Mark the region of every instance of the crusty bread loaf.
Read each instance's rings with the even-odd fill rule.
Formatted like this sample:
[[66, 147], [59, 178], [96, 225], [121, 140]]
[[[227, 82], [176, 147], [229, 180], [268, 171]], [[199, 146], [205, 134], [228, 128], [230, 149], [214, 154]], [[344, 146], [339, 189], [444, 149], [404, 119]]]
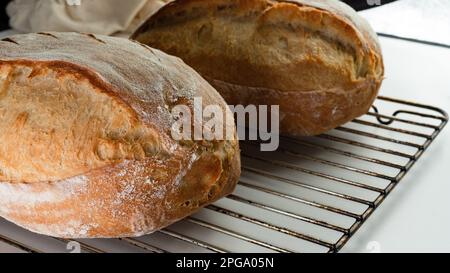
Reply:
[[298, 0], [286, 1], [264, 0], [177, 0], [165, 6], [140, 27], [131, 38], [181, 58], [204, 76], [222, 95], [229, 104], [280, 105], [281, 117], [281, 131], [286, 134], [297, 135], [316, 135], [336, 127], [367, 112], [376, 97], [383, 78], [384, 70], [381, 52], [376, 35], [364, 19], [360, 18], [354, 10], [337, 0]]
[[[202, 78], [180, 60], [141, 44], [124, 39], [73, 33], [42, 33], [12, 36], [0, 42], [0, 215], [5, 218], [35, 232], [59, 237], [78, 238], [136, 236], [153, 232], [186, 216], [232, 191], [241, 172], [237, 137], [227, 140], [177, 142], [171, 136], [171, 127], [175, 119], [170, 110], [175, 105], [182, 104], [192, 108], [193, 97], [202, 96], [204, 105], [219, 105], [225, 112], [229, 110], [220, 95]], [[231, 116], [228, 129], [236, 133]]]

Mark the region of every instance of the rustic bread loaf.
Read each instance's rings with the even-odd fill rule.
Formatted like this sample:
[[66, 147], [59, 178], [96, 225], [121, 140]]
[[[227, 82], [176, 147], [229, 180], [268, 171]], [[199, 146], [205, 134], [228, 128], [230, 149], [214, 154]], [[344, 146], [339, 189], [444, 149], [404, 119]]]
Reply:
[[364, 19], [360, 18], [354, 10], [337, 0], [298, 0], [286, 1], [262, 0], [177, 0], [162, 8], [137, 30], [131, 38], [179, 57], [194, 68], [214, 86], [229, 104], [280, 105], [281, 117], [281, 131], [286, 134], [297, 135], [316, 135], [336, 127], [367, 112], [376, 97], [383, 78], [384, 70], [381, 52], [376, 35]]
[[[175, 119], [170, 110], [175, 105], [182, 104], [192, 108], [193, 97], [202, 97], [204, 106], [219, 105], [225, 112], [229, 110], [220, 95], [199, 75], [180, 60], [141, 44], [124, 39], [73, 33], [42, 33], [12, 36], [0, 42], [0, 216], [38, 233], [59, 237], [76, 238], [136, 236], [149, 233], [166, 226], [194, 212], [203, 206], [231, 192], [235, 186], [240, 172], [238, 139], [203, 141], [176, 141], [172, 138], [171, 127]], [[228, 125], [236, 137], [234, 125], [231, 116]]]

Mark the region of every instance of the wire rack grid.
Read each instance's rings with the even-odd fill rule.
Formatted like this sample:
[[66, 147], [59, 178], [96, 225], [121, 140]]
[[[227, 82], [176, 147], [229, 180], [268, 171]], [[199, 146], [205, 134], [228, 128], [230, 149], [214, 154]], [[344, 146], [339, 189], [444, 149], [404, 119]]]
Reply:
[[13, 251], [34, 252], [154, 252], [158, 253], [173, 252], [338, 252], [380, 205], [422, 156], [443, 129], [448, 121], [448, 114], [436, 107], [380, 96], [371, 111], [366, 115], [323, 135], [307, 138], [282, 137], [280, 148], [274, 153], [263, 153], [258, 150], [259, 143], [246, 142], [242, 144], [243, 173], [235, 192], [214, 204], [207, 206], [198, 213], [154, 234], [136, 238], [81, 240], [73, 241], [37, 235], [21, 229], [5, 221], [0, 221], [0, 246], [5, 245]]

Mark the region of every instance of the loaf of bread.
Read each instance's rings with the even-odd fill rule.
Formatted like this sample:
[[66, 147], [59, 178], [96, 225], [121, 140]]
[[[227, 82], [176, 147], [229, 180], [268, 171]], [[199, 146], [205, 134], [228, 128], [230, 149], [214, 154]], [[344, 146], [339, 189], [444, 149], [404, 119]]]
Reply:
[[13, 36], [0, 41], [0, 216], [37, 233], [66, 238], [84, 238], [137, 236], [158, 230], [188, 215], [232, 191], [240, 174], [239, 146], [232, 117], [224, 126], [235, 133], [231, 139], [206, 141], [173, 140], [171, 127], [177, 118], [171, 114], [171, 107], [182, 104], [192, 109], [194, 97], [202, 97], [204, 106], [217, 105], [225, 111], [229, 111], [223, 99], [206, 81], [179, 59], [127, 39], [71, 33], [40, 33]]
[[376, 35], [366, 21], [347, 5], [337, 0], [295, 0], [287, 1], [265, 0], [177, 0], [163, 7], [136, 31], [131, 38], [179, 57], [195, 69], [217, 89], [229, 104], [280, 105], [281, 133], [293, 135], [315, 135], [325, 132], [366, 113], [375, 99], [383, 79], [384, 71], [382, 56]]

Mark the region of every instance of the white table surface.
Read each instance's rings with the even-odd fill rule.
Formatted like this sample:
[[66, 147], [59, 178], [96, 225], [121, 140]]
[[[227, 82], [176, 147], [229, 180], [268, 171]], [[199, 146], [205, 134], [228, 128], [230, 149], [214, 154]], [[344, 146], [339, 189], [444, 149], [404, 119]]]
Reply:
[[450, 0], [399, 0], [376, 8], [361, 11], [360, 14], [368, 20], [377, 32], [386, 33], [393, 35], [404, 37], [411, 38], [450, 45]]
[[[370, 252], [374, 250], [384, 252], [450, 252], [450, 128], [446, 128], [430, 149], [380, 207], [374, 213], [344, 248], [342, 252]], [[385, 58], [386, 78], [381, 91], [382, 95], [411, 100], [440, 107], [450, 113], [450, 49], [387, 38], [380, 38]]]
[[[450, 176], [448, 171], [450, 164], [450, 128], [446, 128], [430, 149], [380, 207], [375, 212], [344, 248], [343, 252], [369, 252], [373, 251], [390, 252], [450, 252]], [[380, 38], [385, 58], [386, 78], [381, 91], [382, 95], [391, 96], [433, 105], [450, 112], [450, 49], [387, 38]], [[450, 44], [450, 0], [400, 0], [384, 6], [360, 12], [370, 23], [376, 31], [404, 37], [446, 44]]]
[[[374, 249], [383, 252], [450, 252], [450, 128], [446, 128], [424, 156], [379, 208], [374, 213], [344, 248], [343, 252], [370, 252]], [[450, 112], [450, 49], [387, 38], [380, 38], [385, 58], [386, 77], [381, 90], [382, 95], [395, 97], [433, 105]]]

